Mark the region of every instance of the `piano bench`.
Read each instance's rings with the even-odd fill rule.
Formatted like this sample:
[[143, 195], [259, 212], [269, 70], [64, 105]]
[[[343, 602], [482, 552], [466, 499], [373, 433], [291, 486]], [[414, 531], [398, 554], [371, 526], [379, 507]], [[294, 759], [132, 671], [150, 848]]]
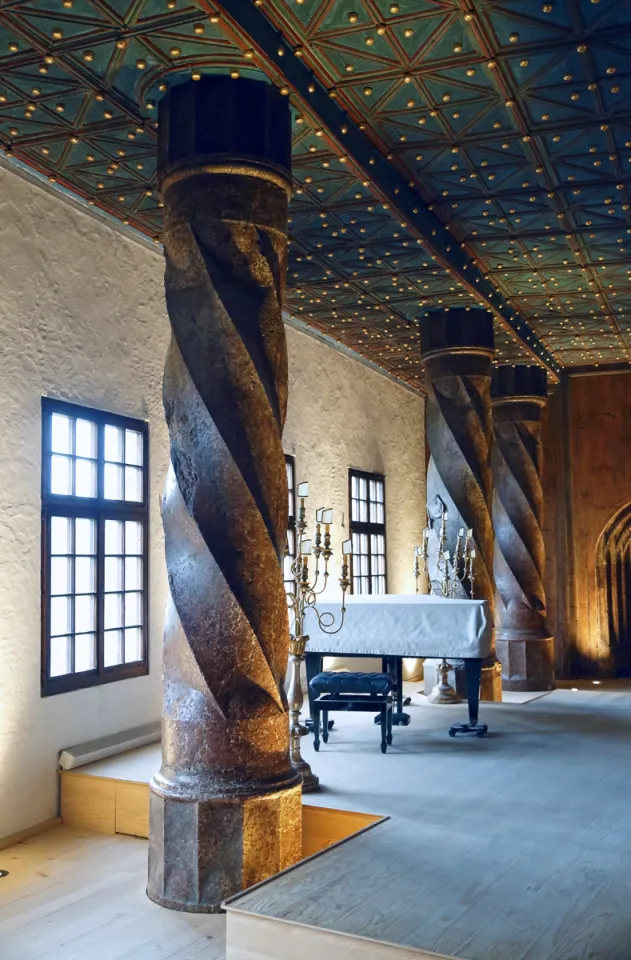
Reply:
[[322, 672], [313, 677], [309, 684], [311, 695], [311, 704], [314, 738], [314, 750], [319, 751], [321, 729], [323, 742], [328, 743], [329, 722], [328, 717], [329, 711], [341, 710], [352, 711], [378, 712], [380, 716], [381, 740], [381, 752], [386, 753], [387, 748], [392, 742], [392, 681], [386, 673]]

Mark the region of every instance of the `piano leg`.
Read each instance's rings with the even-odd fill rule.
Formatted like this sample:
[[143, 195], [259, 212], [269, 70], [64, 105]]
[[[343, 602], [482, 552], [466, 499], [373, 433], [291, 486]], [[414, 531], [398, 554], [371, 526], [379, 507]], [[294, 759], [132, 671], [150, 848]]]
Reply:
[[[403, 696], [402, 661], [402, 657], [382, 657], [382, 671], [389, 674], [393, 684], [393, 700], [392, 723], [397, 726], [410, 724], [410, 715], [403, 710], [403, 706], [407, 706], [411, 703], [411, 698]], [[374, 719], [375, 724], [381, 723], [381, 716], [377, 715]]]
[[449, 736], [454, 737], [459, 733], [473, 734], [480, 738], [484, 736], [488, 730], [487, 724], [478, 723], [479, 705], [479, 694], [482, 666], [482, 659], [466, 659], [464, 663], [469, 715], [469, 723], [457, 723], [452, 725], [449, 730]]

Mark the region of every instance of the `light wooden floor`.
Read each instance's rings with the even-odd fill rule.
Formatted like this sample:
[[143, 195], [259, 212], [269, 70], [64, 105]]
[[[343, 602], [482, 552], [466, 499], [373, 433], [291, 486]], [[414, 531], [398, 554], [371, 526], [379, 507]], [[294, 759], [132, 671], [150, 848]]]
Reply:
[[5, 960], [223, 960], [225, 953], [225, 917], [176, 913], [156, 906], [146, 898], [147, 842], [133, 837], [87, 834], [64, 827], [57, 827], [44, 834], [0, 852], [0, 869], [9, 870], [9, 876], [0, 881], [0, 959]]
[[[278, 883], [286, 887], [271, 911], [274, 890], [250, 895], [249, 916], [280, 916], [279, 924], [309, 924], [325, 933], [332, 928], [470, 960], [631, 960], [631, 689], [623, 685], [582, 686], [577, 692], [562, 690], [527, 704], [484, 704], [481, 711], [492, 732], [487, 740], [449, 740], [445, 731], [463, 707], [430, 708], [418, 701], [410, 707], [411, 726], [395, 729], [392, 749], [383, 757], [371, 718], [352, 716], [336, 718], [335, 732], [317, 755], [308, 741], [304, 751], [323, 781], [323, 792], [308, 797], [311, 804], [391, 815], [392, 821], [369, 831], [361, 845], [353, 840], [322, 858], [335, 867], [328, 876], [314, 876], [313, 861]], [[0, 960], [217, 960], [224, 957], [224, 917], [195, 917], [162, 910], [145, 899], [146, 841], [119, 835], [88, 836], [59, 829], [0, 852], [0, 865], [11, 872], [0, 884]], [[356, 844], [359, 858], [353, 871], [348, 863], [349, 847]], [[323, 952], [315, 960], [333, 960], [332, 952]], [[307, 960], [297, 949], [289, 960]]]

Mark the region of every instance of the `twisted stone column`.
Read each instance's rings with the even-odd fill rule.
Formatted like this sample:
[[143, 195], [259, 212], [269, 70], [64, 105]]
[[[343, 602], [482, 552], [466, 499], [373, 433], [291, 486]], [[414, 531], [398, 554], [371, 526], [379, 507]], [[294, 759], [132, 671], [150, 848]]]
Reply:
[[159, 168], [164, 205], [165, 289], [172, 334], [164, 374], [164, 404], [170, 439], [171, 461], [162, 508], [170, 594], [164, 636], [163, 764], [151, 783], [148, 896], [163, 906], [198, 912], [217, 911], [223, 899], [298, 860], [301, 854], [301, 789], [289, 758], [287, 705], [283, 685], [288, 655], [288, 621], [282, 567], [287, 521], [287, 480], [281, 437], [287, 405], [287, 351], [281, 309], [286, 270], [286, 223], [290, 181], [290, 118], [287, 100], [262, 81], [209, 77], [173, 88], [160, 104]]
[[[471, 529], [476, 549], [474, 597], [486, 600], [492, 617], [494, 604], [491, 445], [492, 441], [492, 418], [490, 392], [493, 349], [493, 317], [487, 310], [462, 308], [428, 315], [421, 320], [421, 350], [428, 393], [426, 409], [426, 433], [430, 456], [427, 478], [427, 506], [433, 529], [437, 532], [440, 525], [441, 501], [448, 510], [447, 547], [453, 556], [459, 528]], [[487, 700], [501, 700], [500, 668], [493, 654], [483, 669], [481, 696]], [[430, 575], [436, 576], [430, 552]], [[465, 584], [463, 596], [470, 586]]]
[[495, 533], [494, 564], [496, 591], [497, 652], [502, 665], [503, 689], [528, 691], [549, 690], [554, 688], [554, 647], [545, 620], [546, 599], [543, 583], [545, 556], [542, 529], [543, 499], [541, 481], [541, 414], [547, 398], [546, 371], [536, 366], [519, 365], [495, 368], [492, 387], [495, 442], [492, 459], [494, 482], [493, 517]]

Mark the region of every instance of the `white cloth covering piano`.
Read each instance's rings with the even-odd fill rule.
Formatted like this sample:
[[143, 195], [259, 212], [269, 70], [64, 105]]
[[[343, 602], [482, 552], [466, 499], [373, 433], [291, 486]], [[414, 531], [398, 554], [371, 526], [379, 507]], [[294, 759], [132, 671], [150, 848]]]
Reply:
[[492, 625], [486, 601], [450, 599], [429, 595], [356, 595], [347, 597], [344, 624], [339, 633], [326, 633], [327, 629], [336, 629], [341, 621], [341, 601], [318, 603], [320, 621], [312, 609], [307, 610], [304, 631], [309, 638], [306, 651], [308, 680], [321, 670], [323, 656], [365, 657], [370, 656], [383, 658], [384, 667], [394, 676], [397, 704], [393, 722], [407, 724], [410, 716], [403, 713], [402, 672], [402, 658], [444, 658], [464, 661], [469, 711], [469, 725], [453, 725], [450, 732], [484, 732], [478, 723], [479, 687], [483, 660], [491, 653]]

